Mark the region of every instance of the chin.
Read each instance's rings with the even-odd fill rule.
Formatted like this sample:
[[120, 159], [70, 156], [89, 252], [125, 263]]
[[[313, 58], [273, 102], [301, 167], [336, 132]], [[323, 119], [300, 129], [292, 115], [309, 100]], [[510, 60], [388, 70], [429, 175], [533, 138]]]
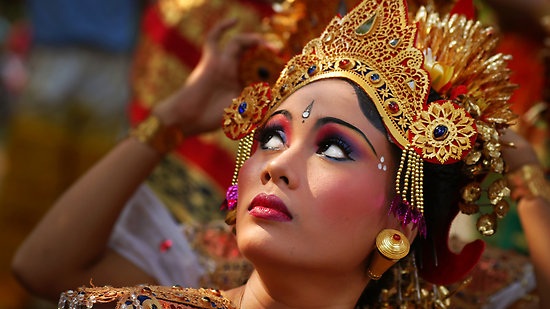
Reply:
[[248, 225], [237, 230], [237, 239], [238, 247], [242, 255], [255, 265], [255, 267], [259, 266], [263, 263], [270, 265], [280, 259], [284, 260], [285, 258], [284, 253], [288, 254], [291, 251], [287, 242], [281, 242], [280, 239], [287, 239], [279, 236], [274, 236], [264, 228], [258, 225]]

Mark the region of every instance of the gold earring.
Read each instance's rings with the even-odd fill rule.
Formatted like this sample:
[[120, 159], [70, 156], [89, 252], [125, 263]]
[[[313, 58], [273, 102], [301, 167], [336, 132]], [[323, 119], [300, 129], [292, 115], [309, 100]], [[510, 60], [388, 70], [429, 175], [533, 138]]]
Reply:
[[377, 250], [374, 252], [369, 265], [367, 273], [372, 280], [376, 280], [380, 279], [384, 272], [390, 268], [394, 264], [408, 254], [410, 247], [409, 241], [404, 234], [397, 230], [391, 229], [385, 229], [379, 233], [376, 239], [376, 244]]

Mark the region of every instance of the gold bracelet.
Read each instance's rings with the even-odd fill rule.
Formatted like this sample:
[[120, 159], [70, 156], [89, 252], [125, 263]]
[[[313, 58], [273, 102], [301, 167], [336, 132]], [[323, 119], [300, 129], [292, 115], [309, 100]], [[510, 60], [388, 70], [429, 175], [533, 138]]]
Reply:
[[519, 169], [508, 176], [516, 186], [521, 186], [524, 190], [530, 193], [526, 197], [540, 197], [550, 202], [550, 183], [545, 179], [544, 172], [541, 166], [533, 164], [528, 164], [523, 166]]
[[179, 128], [175, 126], [169, 126], [167, 127], [162, 124], [158, 117], [154, 115], [150, 115], [147, 119], [142, 122], [135, 128], [131, 130], [130, 135], [136, 138], [141, 142], [148, 145], [160, 153], [165, 154], [174, 149], [181, 144], [184, 138], [183, 134]]

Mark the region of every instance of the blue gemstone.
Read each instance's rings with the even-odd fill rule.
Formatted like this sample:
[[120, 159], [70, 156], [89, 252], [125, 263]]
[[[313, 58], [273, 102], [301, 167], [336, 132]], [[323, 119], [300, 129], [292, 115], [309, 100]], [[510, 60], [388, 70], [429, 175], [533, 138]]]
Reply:
[[390, 40], [389, 44], [393, 47], [397, 46], [398, 42], [399, 44], [399, 39], [394, 39]]
[[311, 68], [310, 66], [307, 72], [309, 76], [310, 75], [314, 73], [315, 73], [316, 69], [317, 71], [317, 67], [316, 65], [312, 65]]
[[447, 133], [448, 133], [448, 128], [444, 125], [439, 125], [434, 129], [433, 134], [434, 138], [437, 140], [443, 139], [445, 138]]
[[238, 110], [240, 114], [242, 114], [246, 112], [247, 108], [247, 103], [244, 101], [239, 105]]
[[370, 78], [372, 82], [376, 82], [380, 80], [380, 78], [379, 74], [375, 73], [371, 75]]

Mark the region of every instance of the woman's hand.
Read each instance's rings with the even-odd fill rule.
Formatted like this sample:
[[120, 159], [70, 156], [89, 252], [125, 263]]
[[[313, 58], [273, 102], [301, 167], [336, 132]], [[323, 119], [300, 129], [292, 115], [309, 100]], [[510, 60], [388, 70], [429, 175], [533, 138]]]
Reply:
[[523, 137], [519, 134], [510, 129], [503, 132], [501, 142], [508, 144], [512, 143], [514, 145], [512, 147], [508, 146], [503, 147], [503, 151], [502, 152], [503, 158], [508, 166], [510, 172], [515, 171], [525, 165], [530, 164], [540, 164], [537, 156], [533, 148], [529, 142]]
[[502, 136], [502, 143], [513, 144], [513, 146], [507, 146], [503, 147], [502, 155], [509, 169], [508, 180], [512, 190], [511, 197], [515, 200], [519, 200], [520, 198], [533, 195], [532, 194], [531, 190], [525, 181], [522, 168], [528, 167], [532, 170], [537, 170], [542, 174], [544, 169], [539, 160], [533, 148], [529, 142], [519, 134], [511, 130], [506, 130]]
[[529, 250], [530, 256], [536, 275], [538, 295], [540, 299], [540, 308], [548, 308], [550, 304], [550, 295], [545, 292], [550, 290], [550, 265], [548, 261], [550, 257], [550, 243], [543, 237], [550, 232], [549, 221], [550, 223], [550, 200], [548, 196], [550, 186], [544, 176], [544, 169], [531, 145], [518, 133], [508, 130], [503, 136], [503, 143], [514, 143], [515, 147], [506, 147], [503, 151], [503, 156], [509, 167], [510, 173], [508, 180], [512, 190], [511, 198], [518, 200], [517, 209]]
[[166, 101], [155, 107], [153, 113], [157, 115], [165, 126], [178, 125], [185, 135], [192, 135], [212, 130], [220, 127], [224, 108], [230, 105], [233, 98], [237, 97], [243, 85], [240, 84], [238, 76], [238, 64], [243, 51], [248, 47], [262, 43], [261, 35], [254, 33], [238, 34], [229, 39], [226, 43], [222, 44], [222, 38], [225, 33], [236, 24], [236, 20], [226, 20], [217, 24], [208, 34], [203, 50], [202, 58], [181, 89]]

